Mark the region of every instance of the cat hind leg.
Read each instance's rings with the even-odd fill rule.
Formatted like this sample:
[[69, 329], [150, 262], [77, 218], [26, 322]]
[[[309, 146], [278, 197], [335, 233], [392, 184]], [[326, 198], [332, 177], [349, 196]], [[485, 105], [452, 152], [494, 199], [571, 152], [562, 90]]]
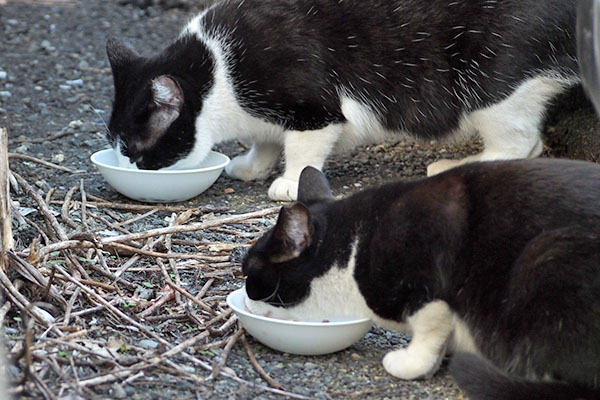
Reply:
[[446, 347], [453, 329], [453, 315], [448, 305], [442, 301], [434, 301], [426, 305], [408, 318], [408, 323], [413, 332], [412, 340], [406, 348], [395, 350], [387, 353], [383, 360], [383, 365], [386, 371], [397, 378], [408, 380], [431, 377], [438, 369], [446, 352]]
[[535, 77], [524, 81], [512, 94], [502, 101], [488, 107], [473, 112], [465, 117], [461, 124], [463, 128], [479, 132], [484, 144], [484, 149], [481, 153], [470, 156], [460, 160], [450, 160], [444, 159], [429, 165], [427, 169], [427, 175], [431, 176], [457, 166], [471, 162], [531, 158], [539, 156], [543, 150], [543, 144], [541, 134], [541, 127], [548, 102], [556, 95], [566, 89], [571, 84], [569, 80], [547, 77]]
[[278, 160], [281, 153], [281, 145], [276, 143], [254, 142], [250, 151], [243, 155], [233, 158], [229, 164], [225, 168], [228, 175], [233, 178], [245, 181], [265, 179], [269, 177], [271, 172]]
[[309, 131], [285, 131], [284, 153], [286, 166], [284, 174], [276, 179], [271, 185], [268, 192], [269, 198], [278, 201], [296, 201], [298, 194], [298, 185], [300, 174], [305, 167], [309, 165], [321, 170], [326, 159], [332, 151], [343, 129], [343, 124], [331, 124], [322, 129]]

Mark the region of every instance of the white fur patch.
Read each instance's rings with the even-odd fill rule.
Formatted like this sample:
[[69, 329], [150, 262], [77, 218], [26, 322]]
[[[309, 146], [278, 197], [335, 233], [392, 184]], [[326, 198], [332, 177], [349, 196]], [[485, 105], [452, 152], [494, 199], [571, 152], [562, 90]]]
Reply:
[[195, 120], [196, 139], [193, 150], [184, 158], [168, 169], [179, 169], [193, 167], [203, 160], [209, 152], [214, 144], [233, 139], [251, 139], [249, 141], [283, 143], [283, 128], [255, 117], [243, 110], [237, 100], [230, 72], [227, 37], [226, 32], [210, 34], [205, 31], [203, 25], [203, 18], [206, 12], [203, 12], [191, 20], [181, 35], [189, 35], [194, 36], [205, 44], [211, 53], [215, 67], [213, 77], [214, 83], [210, 91], [203, 100], [202, 110]]
[[388, 352], [383, 360], [383, 365], [387, 372], [396, 377], [408, 380], [432, 376], [437, 370], [445, 354], [446, 346], [453, 329], [453, 321], [452, 312], [446, 303], [438, 300], [427, 304], [406, 319], [413, 333], [412, 339], [408, 347]]
[[387, 137], [391, 135], [391, 132], [385, 130], [381, 124], [378, 114], [373, 108], [348, 96], [341, 96], [341, 111], [347, 121], [344, 127], [344, 134], [340, 137], [339, 144], [339, 150], [344, 150], [351, 149], [359, 145], [379, 142], [384, 141]]
[[540, 146], [541, 138], [541, 125], [548, 102], [556, 95], [564, 90], [571, 82], [548, 77], [535, 77], [525, 81], [507, 98], [501, 102], [486, 108], [473, 112], [464, 123], [469, 124], [471, 129], [479, 132], [485, 144], [485, 150], [479, 155], [479, 160], [490, 160], [535, 157], [539, 155], [544, 147]]
[[268, 193], [270, 198], [274, 200], [293, 201], [297, 200], [298, 184], [300, 175], [303, 169], [307, 166], [312, 166], [320, 170], [328, 156], [332, 151], [342, 133], [343, 127], [341, 124], [331, 124], [322, 129], [310, 131], [287, 131], [285, 134], [284, 151], [286, 163], [285, 171], [282, 177], [277, 178], [272, 184]]
[[553, 97], [565, 90], [568, 86], [573, 85], [576, 81], [554, 76], [543, 75], [528, 79], [518, 86], [510, 96], [498, 103], [463, 116], [456, 136], [464, 136], [479, 133], [484, 143], [484, 151], [478, 154], [467, 157], [461, 160], [441, 160], [428, 166], [428, 177], [456, 166], [471, 162], [527, 158], [538, 157], [543, 152], [543, 144], [541, 134], [541, 126], [548, 103]]
[[264, 302], [256, 301], [246, 298], [246, 305], [251, 312], [260, 315], [267, 315], [274, 318], [307, 321], [319, 321], [336, 317], [346, 317], [369, 318], [373, 316], [358, 288], [357, 284], [354, 278], [355, 261], [358, 243], [356, 239], [352, 246], [352, 251], [347, 265], [343, 269], [334, 264], [328, 272], [312, 281], [309, 296], [301, 303], [289, 308], [275, 307]]
[[246, 154], [235, 157], [231, 161], [226, 167], [227, 174], [233, 178], [245, 181], [257, 179], [265, 179], [269, 177], [271, 172], [278, 160], [282, 149], [281, 145], [274, 143], [266, 143], [258, 142], [253, 144], [251, 150]]
[[473, 353], [478, 354], [479, 352], [472, 334], [470, 330], [464, 321], [455, 314], [454, 313], [453, 320], [453, 331], [450, 340], [448, 344], [448, 351], [452, 353], [463, 352]]

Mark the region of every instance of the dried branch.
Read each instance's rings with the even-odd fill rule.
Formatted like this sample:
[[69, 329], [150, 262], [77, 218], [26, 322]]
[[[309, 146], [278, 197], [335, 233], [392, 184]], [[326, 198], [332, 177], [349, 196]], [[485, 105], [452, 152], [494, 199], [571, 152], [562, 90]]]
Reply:
[[0, 128], [0, 218], [2, 226], [2, 254], [0, 258], [0, 268], [6, 272], [8, 269], [8, 261], [6, 257], [6, 251], [14, 248], [14, 244], [12, 231], [11, 202], [10, 195], [9, 166], [7, 154], [8, 136], [7, 130], [3, 128]]
[[14, 159], [20, 159], [33, 162], [71, 174], [83, 173], [87, 172], [84, 170], [75, 170], [55, 164], [35, 157], [27, 155], [16, 153], [9, 153], [9, 158]]
[[281, 383], [274, 379], [261, 367], [256, 358], [253, 352], [247, 339], [245, 334], [241, 336], [242, 343], [247, 352], [249, 358], [252, 364], [256, 370], [261, 376], [271, 387], [279, 389], [282, 388]]
[[214, 379], [218, 376], [221, 370], [225, 365], [229, 354], [231, 350], [236, 343], [243, 334], [244, 330], [239, 328], [234, 335], [230, 337], [221, 355], [221, 358], [211, 373], [210, 378]]
[[16, 173], [13, 172], [13, 174], [20, 186], [24, 188], [27, 193], [36, 201], [41, 211], [61, 240], [68, 240], [68, 237], [64, 229], [60, 224], [53, 214], [48, 205], [42, 197], [37, 192], [26, 180]]
[[[111, 244], [118, 248], [134, 251], [131, 247], [120, 243], [170, 234], [191, 232], [208, 229], [221, 225], [236, 223], [253, 218], [271, 215], [279, 211], [279, 207], [275, 207], [259, 211], [236, 215], [216, 218], [205, 222], [184, 225], [153, 229], [142, 232], [135, 233], [102, 238], [100, 242], [101, 247]], [[76, 240], [69, 240], [66, 238], [59, 242], [45, 246], [40, 249], [40, 257], [43, 257], [53, 252], [73, 248], [84, 248], [97, 247], [94, 243]], [[159, 256], [165, 258], [169, 258], [169, 256], [162, 252]], [[157, 256], [156, 254], [147, 254], [150, 256]], [[60, 225], [56, 222], [59, 227]]]
[[68, 225], [72, 228], [77, 229], [79, 226], [70, 218], [69, 214], [69, 210], [71, 203], [72, 198], [75, 192], [79, 190], [79, 186], [75, 186], [70, 189], [65, 196], [64, 202], [61, 208], [61, 216], [64, 221]]

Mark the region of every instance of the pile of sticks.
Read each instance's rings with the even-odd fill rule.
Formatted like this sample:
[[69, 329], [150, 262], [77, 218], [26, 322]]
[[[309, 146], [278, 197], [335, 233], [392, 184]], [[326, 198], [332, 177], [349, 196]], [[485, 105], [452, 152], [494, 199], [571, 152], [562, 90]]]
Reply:
[[[261, 368], [235, 316], [226, 305], [225, 298], [233, 286], [242, 284], [238, 263], [229, 256], [233, 248], [251, 245], [271, 223], [278, 207], [242, 214], [230, 214], [225, 210], [115, 203], [85, 193], [84, 181], [66, 192], [63, 199], [54, 199], [54, 190], [42, 195], [24, 178], [9, 169], [9, 158], [23, 157], [8, 153], [7, 131], [0, 128], [0, 215], [2, 227], [2, 252], [0, 256], [0, 332], [11, 331], [10, 337], [5, 337], [9, 362], [18, 375], [10, 390], [15, 396], [54, 399], [71, 393], [86, 398], [106, 393], [107, 384], [130, 385], [156, 382], [156, 377], [165, 375], [196, 385], [222, 377], [292, 398], [305, 398], [286, 391]], [[241, 379], [226, 365], [228, 355], [237, 341], [242, 343], [252, 364], [266, 383], [261, 385]], [[10, 187], [30, 199], [41, 218], [36, 221], [20, 214], [10, 195]], [[16, 248], [12, 228], [15, 219], [37, 230], [37, 238]], [[168, 226], [138, 231], [129, 230], [155, 214], [167, 214]], [[236, 238], [232, 241], [206, 240], [224, 236]], [[44, 163], [45, 167], [59, 168], [52, 164]]]

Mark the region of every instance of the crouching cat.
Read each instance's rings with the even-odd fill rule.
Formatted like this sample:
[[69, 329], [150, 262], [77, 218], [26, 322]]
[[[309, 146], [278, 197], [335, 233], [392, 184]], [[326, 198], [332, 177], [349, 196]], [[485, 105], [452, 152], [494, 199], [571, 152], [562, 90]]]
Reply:
[[299, 173], [308, 165], [321, 169], [330, 152], [351, 148], [357, 144], [381, 141], [390, 134], [405, 132], [423, 140], [480, 133], [486, 149], [480, 154], [458, 161], [443, 160], [430, 166], [429, 175], [468, 161], [537, 157], [543, 150], [539, 128], [549, 99], [576, 82], [575, 2], [562, 0], [478, 0], [460, 1], [438, 0], [344, 0], [229, 0], [220, 2], [193, 18], [177, 39], [160, 54], [144, 58], [114, 38], [106, 44], [114, 79], [115, 94], [108, 138], [122, 158], [122, 165], [148, 169], [196, 167], [215, 143], [238, 138], [253, 144], [248, 154], [234, 158], [227, 168], [228, 175], [242, 180], [263, 179], [269, 177], [283, 150], [286, 171], [271, 184], [268, 195], [274, 200], [296, 200]]
[[[253, 313], [286, 319], [317, 320], [339, 316], [371, 317], [380, 326], [413, 334], [408, 347], [391, 351], [383, 358], [383, 367], [397, 378], [412, 379], [434, 375], [446, 353], [466, 353], [456, 357], [454, 373], [460, 383], [474, 398], [503, 399], [600, 398], [598, 377], [600, 373], [600, 165], [564, 160], [537, 159], [478, 163], [462, 166], [421, 181], [391, 184], [366, 190], [337, 201], [333, 198], [323, 173], [308, 166], [300, 177], [299, 203], [281, 209], [276, 225], [251, 248], [241, 267], [246, 277], [246, 305]], [[556, 381], [539, 383], [540, 379]]]

